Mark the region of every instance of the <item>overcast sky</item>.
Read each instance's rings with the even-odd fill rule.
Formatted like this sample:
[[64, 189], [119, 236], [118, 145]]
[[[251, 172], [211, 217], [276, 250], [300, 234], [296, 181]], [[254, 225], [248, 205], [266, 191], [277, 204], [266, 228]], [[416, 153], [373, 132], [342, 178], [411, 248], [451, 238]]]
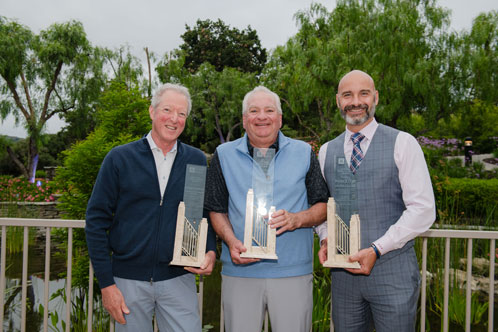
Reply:
[[[163, 1], [144, 0], [138, 1], [124, 0], [0, 0], [0, 15], [16, 20], [30, 28], [36, 33], [55, 22], [63, 22], [73, 19], [81, 21], [92, 45], [113, 48], [128, 44], [135, 55], [143, 57], [143, 47], [147, 47], [159, 57], [181, 45], [180, 35], [185, 31], [185, 25], [194, 26], [197, 19], [223, 20], [228, 25], [242, 29], [249, 25], [257, 31], [263, 47], [270, 50], [284, 43], [298, 31], [293, 16], [297, 11], [309, 8], [312, 0], [254, 0], [250, 1], [222, 0], [197, 0]], [[498, 0], [440, 0], [438, 4], [452, 10], [452, 30], [470, 29], [473, 19], [480, 13], [498, 9]], [[27, 135], [21, 126], [15, 127], [13, 117], [8, 117], [0, 126], [0, 134], [23, 137]], [[50, 120], [46, 132], [53, 133], [58, 131], [63, 123], [59, 120]], [[316, 2], [322, 3], [331, 11], [335, 6], [335, 0], [321, 0]]]

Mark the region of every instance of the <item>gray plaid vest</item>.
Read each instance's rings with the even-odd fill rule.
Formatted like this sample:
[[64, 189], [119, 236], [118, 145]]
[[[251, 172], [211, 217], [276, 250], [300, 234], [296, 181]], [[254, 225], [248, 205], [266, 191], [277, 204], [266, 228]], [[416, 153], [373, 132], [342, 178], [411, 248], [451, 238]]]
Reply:
[[[349, 225], [349, 221], [352, 214], [358, 213], [360, 218], [361, 238], [361, 248], [368, 248], [372, 242], [384, 235], [390, 226], [396, 222], [406, 208], [402, 198], [402, 191], [399, 181], [397, 167], [394, 160], [394, 146], [399, 131], [393, 128], [379, 124], [367, 152], [354, 175], [349, 168], [344, 155], [344, 145], [345, 133], [343, 133], [328, 144], [324, 170], [325, 177], [331, 194], [336, 202], [338, 215]], [[394, 250], [381, 257], [377, 264], [387, 260], [414, 246], [411, 240], [400, 250]]]

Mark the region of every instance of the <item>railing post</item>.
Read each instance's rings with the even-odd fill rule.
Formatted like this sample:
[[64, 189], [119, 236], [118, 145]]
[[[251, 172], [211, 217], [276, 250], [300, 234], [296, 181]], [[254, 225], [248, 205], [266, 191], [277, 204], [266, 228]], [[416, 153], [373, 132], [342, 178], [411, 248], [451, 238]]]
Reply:
[[22, 285], [21, 308], [21, 332], [26, 332], [26, 312], [27, 284], [28, 260], [28, 246], [29, 236], [28, 238], [29, 227], [24, 225], [23, 250], [22, 276]]
[[5, 280], [6, 258], [6, 240], [7, 242], [6, 233], [6, 226], [2, 225], [1, 247], [0, 260], [1, 260], [0, 267], [0, 332], [3, 332], [4, 301], [5, 291]]
[[66, 292], [66, 332], [70, 332], [71, 323], [70, 319], [71, 313], [71, 294], [72, 272], [72, 256], [73, 234], [73, 228], [69, 227], [68, 232], [67, 263], [67, 269]]
[[465, 320], [466, 324], [465, 331], [470, 332], [471, 320], [471, 299], [472, 269], [472, 248], [473, 242], [470, 237], [467, 244], [467, 258], [466, 289], [466, 311]]
[[92, 264], [89, 261], [89, 285], [88, 300], [87, 298], [88, 303], [88, 307], [87, 328], [87, 332], [92, 332], [93, 328], [93, 302], [94, 284], [93, 279], [94, 273]]
[[490, 261], [489, 280], [489, 288], [488, 311], [488, 332], [492, 332], [494, 323], [494, 286], [495, 264], [495, 258], [496, 252], [495, 250], [496, 240], [491, 238], [490, 243], [490, 256], [489, 263]]
[[427, 243], [428, 239], [425, 237], [421, 240], [423, 241], [422, 250], [422, 274], [421, 297], [421, 311], [420, 326], [420, 330], [421, 332], [425, 332], [426, 307], [426, 296], [427, 274]]
[[43, 331], [48, 332], [48, 326], [49, 304], [49, 291], [50, 273], [51, 239], [51, 227], [46, 227], [46, 232], [45, 255], [45, 269], [44, 292], [44, 301], [43, 324]]
[[449, 276], [450, 254], [450, 238], [446, 236], [445, 247], [445, 262], [444, 281], [444, 285], [443, 316], [443, 332], [448, 332], [449, 324], [448, 312], [449, 286]]

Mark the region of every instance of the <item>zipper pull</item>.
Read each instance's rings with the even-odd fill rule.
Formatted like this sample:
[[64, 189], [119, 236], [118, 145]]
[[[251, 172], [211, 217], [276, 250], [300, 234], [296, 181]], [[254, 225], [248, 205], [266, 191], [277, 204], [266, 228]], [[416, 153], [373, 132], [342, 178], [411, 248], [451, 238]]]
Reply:
[[163, 197], [161, 197], [160, 204], [161, 207], [163, 203]]

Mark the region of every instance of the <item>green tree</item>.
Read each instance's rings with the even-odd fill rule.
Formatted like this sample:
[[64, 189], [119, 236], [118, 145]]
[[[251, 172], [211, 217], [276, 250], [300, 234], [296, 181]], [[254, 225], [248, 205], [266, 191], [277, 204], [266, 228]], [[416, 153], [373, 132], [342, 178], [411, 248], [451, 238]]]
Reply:
[[[443, 55], [440, 62], [445, 70], [445, 74], [451, 76], [451, 84], [433, 84], [438, 80], [428, 81], [421, 88], [429, 91], [436, 104], [447, 105], [450, 115], [436, 120], [440, 120], [430, 133], [437, 137], [456, 137], [462, 140], [468, 137], [472, 137], [474, 150], [483, 153], [491, 152], [495, 147], [495, 143], [491, 137], [497, 136], [495, 127], [498, 102], [498, 74], [495, 69], [498, 65], [498, 14], [496, 10], [476, 16], [470, 31], [464, 31], [456, 37], [452, 34], [446, 38], [449, 48], [455, 50], [449, 55], [454, 59], [446, 60]], [[420, 75], [424, 75], [423, 69]]]
[[100, 74], [92, 77], [86, 77], [84, 82], [81, 82], [89, 87], [77, 96], [79, 106], [70, 111], [60, 115], [67, 124], [60, 132], [61, 139], [65, 141], [66, 147], [78, 141], [85, 139], [95, 128], [97, 119], [96, 112], [96, 105], [100, 95], [109, 81], [121, 82], [130, 87], [139, 86], [141, 90], [145, 91], [147, 83], [144, 81], [143, 74], [142, 65], [139, 59], [131, 54], [128, 46], [122, 46], [113, 50], [97, 47], [93, 49], [93, 55], [92, 62], [87, 64], [93, 68], [91, 72]]
[[214, 66], [217, 71], [221, 71], [226, 67], [232, 67], [244, 72], [253, 72], [260, 73], [266, 62], [267, 55], [265, 49], [261, 47], [260, 41], [256, 31], [249, 26], [242, 31], [236, 28], [231, 28], [219, 19], [215, 22], [208, 19], [206, 20], [198, 20], [194, 27], [186, 26], [186, 31], [181, 37], [184, 42], [179, 48], [185, 52], [185, 59], [184, 66], [191, 72], [196, 72], [202, 63], [208, 62]]
[[166, 55], [156, 68], [159, 77], [162, 82], [176, 82], [185, 85], [190, 91], [192, 98], [192, 111], [181, 139], [208, 152], [213, 152], [217, 145], [240, 137], [243, 132], [241, 122], [242, 99], [246, 93], [256, 86], [258, 81], [257, 76], [266, 61], [266, 51], [261, 48], [256, 32], [249, 28], [241, 32], [237, 29], [231, 29], [220, 20], [216, 22], [199, 20], [196, 27], [192, 29], [187, 26], [187, 30], [182, 36], [184, 43], [177, 49]]
[[195, 74], [191, 74], [180, 65], [184, 58], [180, 58], [178, 62], [169, 62], [164, 72], [169, 75], [164, 77], [165, 81], [179, 82], [189, 89], [192, 100], [192, 108], [184, 132], [181, 137], [182, 141], [199, 147], [206, 152], [214, 152], [216, 146], [240, 137], [242, 133], [242, 102], [244, 95], [257, 84], [255, 73], [245, 73], [228, 67], [219, 72], [210, 63], [205, 63], [200, 66]]
[[465, 93], [467, 100], [478, 100], [485, 103], [498, 104], [498, 74], [495, 69], [498, 65], [498, 11], [489, 11], [491, 12], [481, 14], [474, 19], [471, 31], [463, 34], [461, 65], [463, 71], [466, 90]]
[[95, 89], [95, 81], [91, 79], [101, 74], [93, 65], [94, 53], [86, 37], [82, 24], [75, 21], [59, 24], [55, 24], [35, 35], [26, 27], [16, 22], [0, 16], [0, 75], [3, 79], [0, 88], [1, 99], [0, 104], [0, 114], [3, 118], [12, 113], [18, 122], [22, 120], [28, 133], [29, 145], [27, 164], [22, 163], [12, 150], [8, 150], [11, 157], [20, 169], [23, 175], [29, 178], [34, 174], [40, 143], [40, 139], [45, 123], [56, 114], [65, 114], [85, 104], [85, 96]]
[[295, 17], [300, 31], [284, 45], [275, 50], [263, 75], [263, 81], [278, 92], [284, 100], [284, 105], [294, 119], [292, 123], [298, 128], [300, 136], [312, 136], [326, 140], [344, 129], [336, 107], [335, 96], [339, 79], [351, 69], [361, 69], [372, 75], [380, 92], [380, 100], [376, 115], [382, 122], [396, 126], [398, 119], [408, 116], [413, 112], [419, 112], [425, 116], [443, 117], [449, 115], [450, 109], [431, 94], [431, 87], [434, 82], [443, 90], [451, 92], [451, 66], [446, 63], [453, 40], [449, 39], [445, 33], [449, 25], [448, 12], [437, 6], [435, 1], [410, 0], [406, 1], [374, 0], [339, 0], [335, 9], [329, 13], [322, 5], [312, 4], [309, 10], [298, 12]]
[[65, 189], [61, 199], [61, 208], [67, 213], [68, 217], [77, 219], [84, 218], [87, 202], [90, 196], [101, 164], [106, 154], [114, 147], [140, 138], [150, 130], [150, 120], [148, 110], [149, 103], [148, 99], [143, 97], [138, 87], [128, 88], [123, 82], [112, 82], [102, 95], [97, 108], [97, 127], [85, 140], [80, 141], [64, 152], [64, 167], [57, 171], [57, 182], [63, 184]]

